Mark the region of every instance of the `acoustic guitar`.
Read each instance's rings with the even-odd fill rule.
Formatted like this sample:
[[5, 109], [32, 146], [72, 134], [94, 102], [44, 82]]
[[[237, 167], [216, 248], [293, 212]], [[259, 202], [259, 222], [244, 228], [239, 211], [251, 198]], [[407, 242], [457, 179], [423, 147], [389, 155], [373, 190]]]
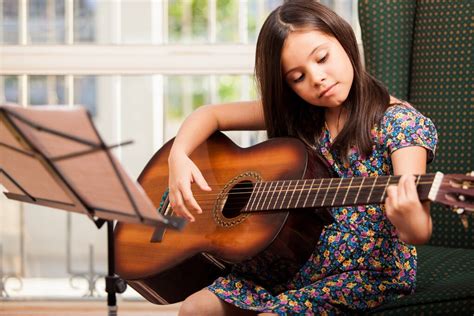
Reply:
[[[189, 295], [205, 287], [218, 277], [227, 273], [231, 267], [237, 268], [250, 262], [255, 268], [252, 277], [258, 279], [260, 270], [279, 266], [280, 280], [292, 277], [312, 253], [324, 226], [333, 221], [327, 207], [384, 203], [387, 186], [398, 183], [399, 177], [394, 176], [340, 178], [332, 177], [324, 160], [295, 138], [275, 138], [248, 148], [241, 148], [220, 132], [216, 132], [193, 152], [190, 156], [212, 188], [211, 192], [203, 191], [193, 184], [192, 188], [195, 198], [203, 210], [203, 214], [195, 215], [196, 221], [186, 225], [182, 231], [155, 229], [149, 225], [118, 223], [115, 230], [115, 255], [116, 271], [131, 286], [151, 303], [166, 304], [182, 301]], [[460, 174], [448, 175], [438, 173], [417, 176], [416, 183], [420, 200], [436, 201], [456, 208], [458, 212], [474, 209], [474, 177]], [[154, 155], [141, 174], [138, 180], [161, 214], [167, 216], [174, 215], [168, 200], [168, 157], [173, 140], [170, 140]]]

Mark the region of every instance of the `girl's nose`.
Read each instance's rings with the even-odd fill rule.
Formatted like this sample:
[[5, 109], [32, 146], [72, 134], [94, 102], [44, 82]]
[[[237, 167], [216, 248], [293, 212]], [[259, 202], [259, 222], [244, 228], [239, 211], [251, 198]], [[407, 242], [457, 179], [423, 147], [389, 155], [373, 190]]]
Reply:
[[311, 76], [313, 85], [320, 85], [326, 80], [326, 76], [324, 72], [321, 69], [317, 68], [313, 68], [311, 72]]

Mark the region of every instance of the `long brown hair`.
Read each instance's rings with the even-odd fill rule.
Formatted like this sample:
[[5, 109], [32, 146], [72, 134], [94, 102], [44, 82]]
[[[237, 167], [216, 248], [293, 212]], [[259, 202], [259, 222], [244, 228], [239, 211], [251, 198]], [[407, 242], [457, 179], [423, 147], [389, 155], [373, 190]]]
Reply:
[[299, 97], [288, 85], [283, 77], [281, 63], [282, 48], [287, 37], [292, 31], [300, 29], [314, 29], [333, 37], [339, 41], [351, 61], [354, 72], [354, 79], [348, 96], [343, 105], [347, 111], [347, 120], [343, 128], [338, 135], [333, 146], [341, 155], [342, 160], [346, 160], [348, 151], [352, 145], [356, 145], [360, 152], [367, 155], [372, 151], [373, 144], [370, 132], [371, 128], [380, 120], [385, 110], [389, 105], [390, 97], [386, 88], [363, 69], [355, 36], [351, 26], [334, 12], [323, 5], [313, 0], [292, 0], [286, 2], [271, 13], [263, 25], [257, 40], [255, 72], [264, 112], [268, 137], [291, 136], [298, 137], [309, 146], [315, 145], [315, 138], [319, 136], [325, 121], [323, 107], [311, 105]]

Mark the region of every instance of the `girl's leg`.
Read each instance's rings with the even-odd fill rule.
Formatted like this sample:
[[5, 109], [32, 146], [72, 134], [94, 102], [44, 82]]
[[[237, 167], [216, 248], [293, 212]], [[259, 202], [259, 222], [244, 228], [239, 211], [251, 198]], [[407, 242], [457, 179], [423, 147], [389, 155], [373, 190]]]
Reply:
[[224, 315], [228, 316], [235, 315], [250, 316], [250, 315], [254, 316], [257, 314], [252, 311], [243, 310], [223, 301], [210, 291], [206, 289], [203, 289], [191, 295], [184, 300], [180, 308], [178, 316], [193, 316], [206, 315], [213, 316]]

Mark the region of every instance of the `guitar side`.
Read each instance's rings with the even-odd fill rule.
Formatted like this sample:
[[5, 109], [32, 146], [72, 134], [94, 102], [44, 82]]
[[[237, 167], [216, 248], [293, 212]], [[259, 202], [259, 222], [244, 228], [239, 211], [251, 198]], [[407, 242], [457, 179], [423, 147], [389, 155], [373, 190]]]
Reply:
[[[273, 139], [249, 148], [241, 148], [237, 146], [221, 133], [216, 133], [194, 151], [191, 158], [201, 171], [204, 177], [213, 188], [212, 192], [202, 191], [193, 184], [192, 189], [197, 201], [203, 210], [203, 214], [195, 214], [196, 221], [188, 224], [181, 232], [166, 229], [162, 242], [150, 243], [154, 228], [144, 225], [119, 223], [115, 230], [116, 264], [117, 273], [149, 301], [160, 304], [177, 302], [212, 282], [215, 278], [227, 272], [232, 264], [243, 262], [263, 255], [288, 261], [303, 263], [309, 256], [319, 236], [322, 227], [320, 219], [310, 211], [290, 213], [286, 211], [276, 213], [251, 215], [225, 213], [231, 202], [229, 189], [239, 181], [256, 182], [263, 180], [299, 179], [314, 177], [314, 166], [307, 165], [308, 161], [306, 148], [298, 141], [291, 139]], [[150, 161], [140, 176], [139, 181], [154, 204], [159, 205], [168, 183], [168, 156], [172, 140], [161, 148]]]

